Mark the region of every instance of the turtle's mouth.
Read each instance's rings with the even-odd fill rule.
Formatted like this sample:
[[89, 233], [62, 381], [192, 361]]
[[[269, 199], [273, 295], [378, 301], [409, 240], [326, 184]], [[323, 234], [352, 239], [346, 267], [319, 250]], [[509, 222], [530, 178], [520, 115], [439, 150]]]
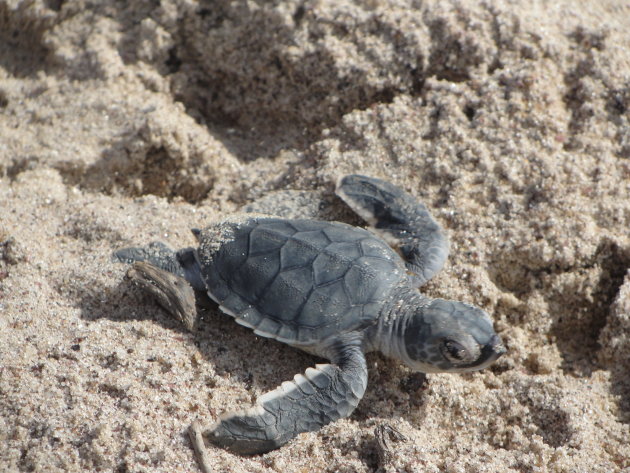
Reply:
[[475, 369], [482, 369], [486, 367], [496, 360], [501, 356], [507, 352], [507, 351], [501, 340], [497, 335], [493, 335], [490, 341], [482, 348], [481, 353], [475, 365]]
[[461, 365], [456, 368], [448, 371], [453, 372], [464, 372], [481, 370], [487, 367], [508, 351], [506, 350], [501, 340], [497, 335], [493, 335], [489, 342], [482, 347], [479, 357], [474, 362], [466, 365]]

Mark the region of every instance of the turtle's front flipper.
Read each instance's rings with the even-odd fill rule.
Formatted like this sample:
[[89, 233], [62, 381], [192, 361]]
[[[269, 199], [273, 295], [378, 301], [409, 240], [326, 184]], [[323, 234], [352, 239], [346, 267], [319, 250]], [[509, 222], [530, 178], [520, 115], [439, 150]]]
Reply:
[[441, 269], [448, 255], [449, 247], [448, 241], [441, 227], [432, 217], [424, 204], [395, 185], [379, 179], [358, 175], [347, 175], [338, 182], [336, 193], [379, 234], [392, 244], [398, 247], [407, 264], [407, 268], [414, 273], [416, 285], [422, 285]]
[[301, 433], [314, 431], [335, 420], [349, 416], [358, 404], [364, 393], [367, 383], [367, 370], [364, 356], [358, 344], [339, 348], [337, 358], [332, 364], [325, 364], [307, 369], [304, 375], [296, 375], [293, 381], [283, 383], [280, 387], [262, 396], [253, 408], [223, 416], [220, 421], [206, 430], [200, 436], [200, 427], [195, 423], [191, 428], [191, 439], [197, 452], [200, 463], [204, 464], [204, 447], [202, 439], [238, 454], [247, 455], [264, 453], [279, 447]]

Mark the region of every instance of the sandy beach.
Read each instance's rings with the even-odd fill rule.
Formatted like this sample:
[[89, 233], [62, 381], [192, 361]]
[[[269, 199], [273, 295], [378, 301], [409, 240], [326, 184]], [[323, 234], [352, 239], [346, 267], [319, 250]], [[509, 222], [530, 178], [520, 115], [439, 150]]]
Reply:
[[[211, 306], [201, 309], [204, 322], [191, 334], [125, 277], [126, 266], [112, 261], [113, 250], [160, 240], [174, 248], [196, 245], [191, 229], [268, 198], [287, 204], [278, 213], [299, 212], [361, 225], [333, 193], [335, 181], [344, 174], [359, 173], [391, 180], [424, 202], [449, 235], [452, 251], [444, 269], [421, 290], [429, 296], [470, 302], [488, 311], [509, 352], [488, 369], [470, 374], [429, 374], [423, 383], [407, 368], [378, 354], [368, 354], [369, 384], [364, 398], [353, 415], [262, 456], [242, 457], [209, 447], [214, 471], [257, 472], [630, 473], [630, 3], [620, 0], [537, 1], [297, 0], [22, 1], [0, 0], [0, 472], [198, 472], [187, 430], [194, 419], [210, 424], [222, 413], [251, 405], [258, 397], [318, 362], [314, 357], [253, 334]], [[374, 432], [384, 427], [399, 431], [384, 455]]]

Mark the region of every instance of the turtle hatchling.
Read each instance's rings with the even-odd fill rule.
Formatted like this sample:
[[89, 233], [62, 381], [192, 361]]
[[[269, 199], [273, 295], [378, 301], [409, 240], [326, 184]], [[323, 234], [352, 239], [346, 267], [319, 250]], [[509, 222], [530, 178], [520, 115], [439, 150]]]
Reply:
[[282, 446], [300, 433], [315, 431], [329, 423], [350, 415], [363, 397], [368, 381], [365, 352], [377, 351], [397, 359], [416, 372], [464, 372], [483, 369], [506, 352], [488, 313], [467, 303], [426, 297], [417, 289], [441, 269], [449, 252], [447, 237], [424, 205], [401, 189], [380, 179], [350, 174], [339, 181], [335, 193], [370, 226], [372, 231], [338, 222], [303, 219], [286, 219], [268, 215], [238, 213], [195, 233], [200, 246], [175, 252], [159, 242], [142, 248], [127, 248], [114, 253], [119, 262], [134, 263], [129, 275], [157, 296], [162, 306], [191, 329], [196, 322], [194, 290], [207, 293], [225, 313], [260, 336], [271, 338], [329, 360], [329, 364], [319, 364], [260, 397], [254, 407], [222, 416], [219, 421], [206, 429], [194, 422], [190, 436], [203, 464], [206, 442], [240, 454], [260, 454]]

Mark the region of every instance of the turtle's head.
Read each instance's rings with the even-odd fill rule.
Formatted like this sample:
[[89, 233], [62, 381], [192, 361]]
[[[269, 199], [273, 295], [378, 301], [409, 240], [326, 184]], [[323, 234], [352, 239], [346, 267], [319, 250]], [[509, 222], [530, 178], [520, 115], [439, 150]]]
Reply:
[[507, 351], [493, 329], [492, 320], [486, 312], [474, 306], [459, 302], [436, 299], [429, 304], [418, 308], [408, 319], [403, 333], [406, 356], [404, 361], [414, 370], [424, 372], [463, 372], [483, 369]]

